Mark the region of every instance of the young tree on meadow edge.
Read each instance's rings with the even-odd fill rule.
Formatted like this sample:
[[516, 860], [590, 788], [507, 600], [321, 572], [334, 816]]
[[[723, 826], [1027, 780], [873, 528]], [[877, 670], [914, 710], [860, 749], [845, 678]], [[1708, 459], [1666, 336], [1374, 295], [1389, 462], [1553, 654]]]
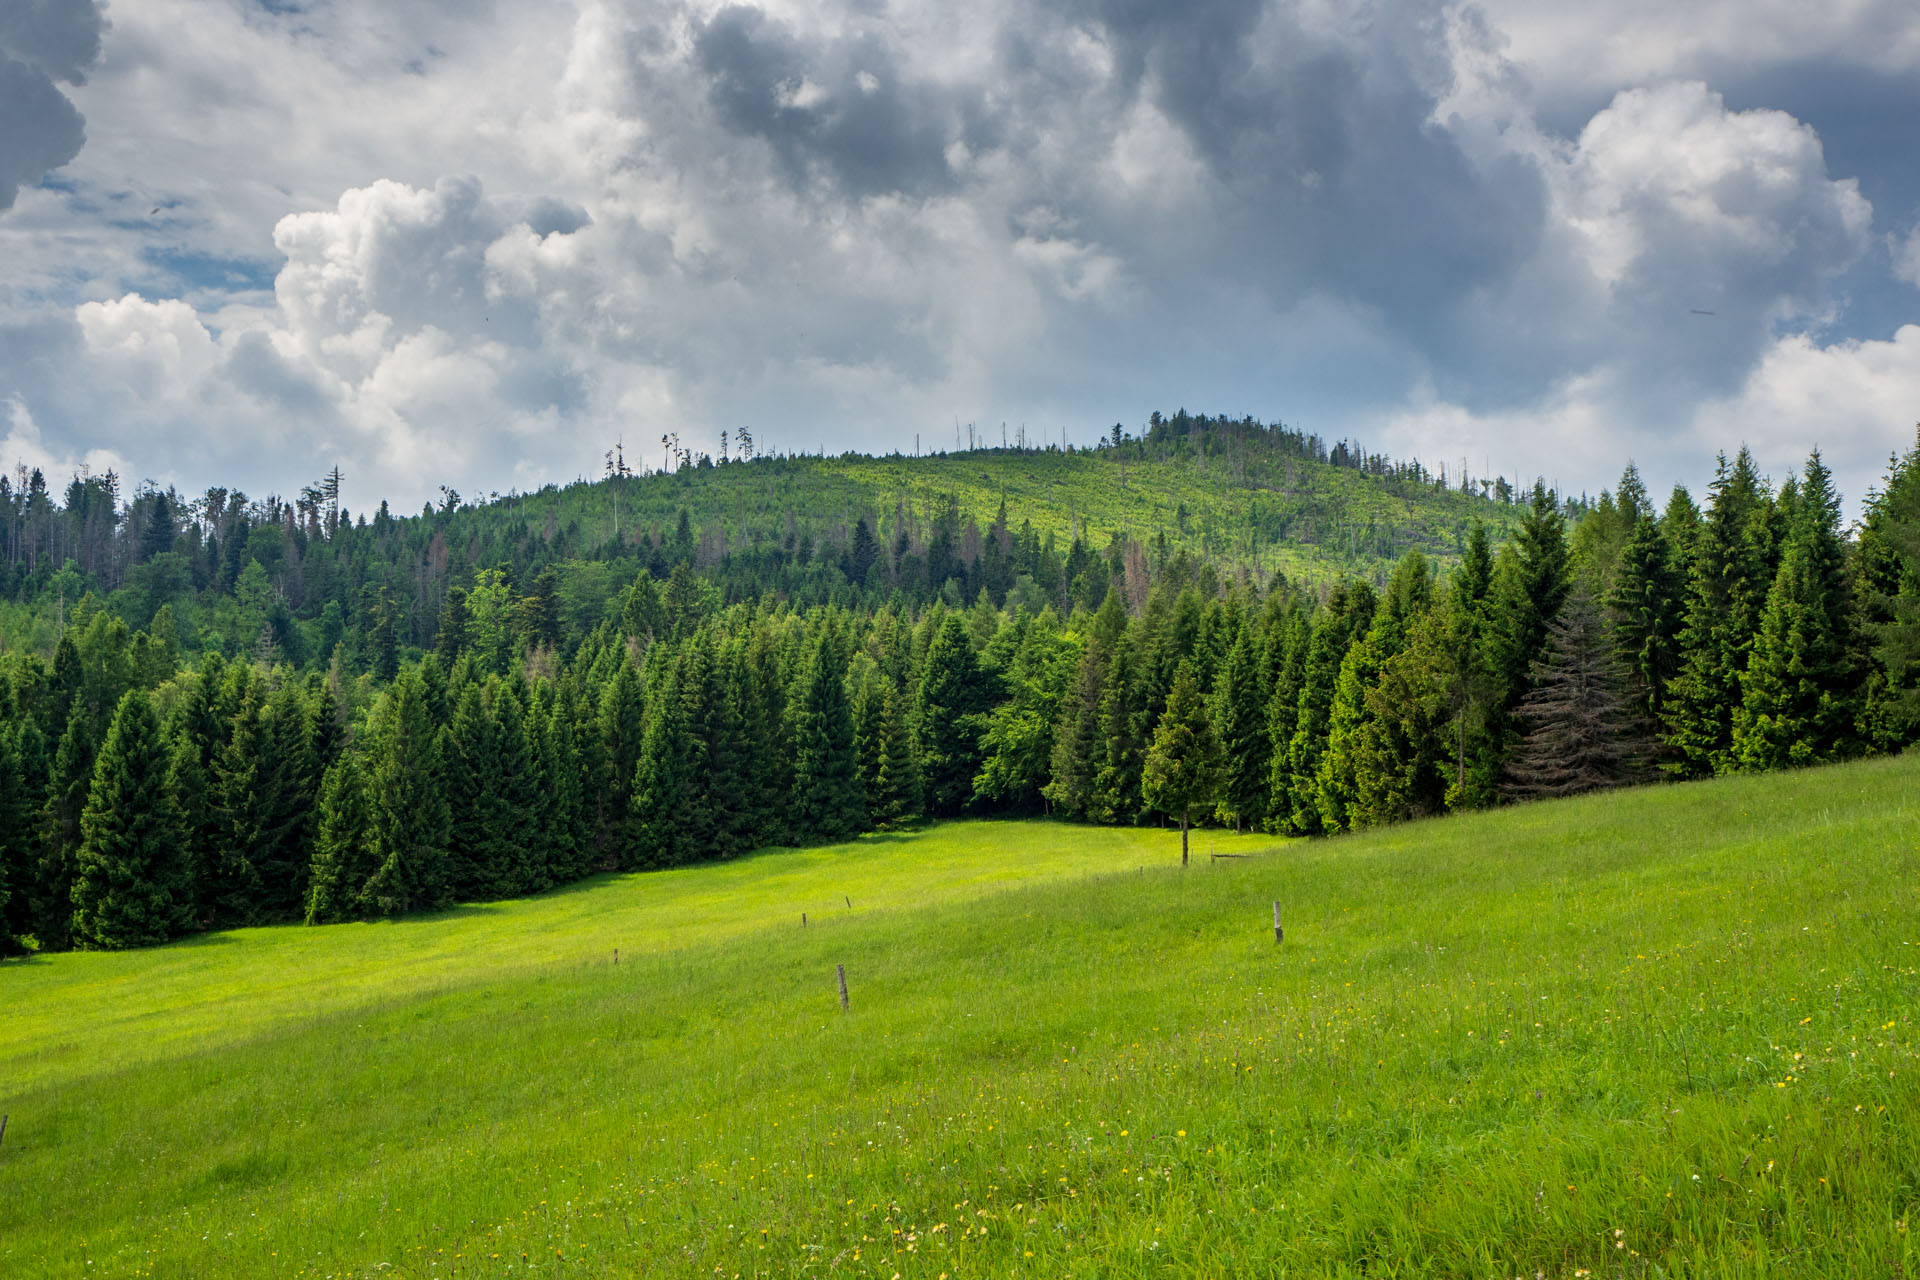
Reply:
[[1549, 627], [1545, 654], [1532, 671], [1531, 688], [1514, 713], [1526, 732], [1510, 759], [1507, 772], [1507, 793], [1522, 799], [1551, 798], [1624, 785], [1643, 778], [1651, 746], [1632, 707], [1602, 612], [1583, 590], [1569, 597]]
[[167, 768], [167, 748], [146, 693], [135, 688], [122, 697], [99, 755], [81, 822], [82, 832], [72, 893], [74, 937], [81, 945], [98, 950], [153, 945], [184, 933], [191, 924], [191, 890], [182, 853], [178, 819], [164, 785]]
[[1183, 663], [1176, 673], [1166, 707], [1155, 730], [1142, 775], [1142, 796], [1148, 807], [1180, 816], [1183, 867], [1188, 864], [1190, 813], [1195, 806], [1204, 808], [1217, 802], [1222, 784], [1222, 752], [1191, 664]]

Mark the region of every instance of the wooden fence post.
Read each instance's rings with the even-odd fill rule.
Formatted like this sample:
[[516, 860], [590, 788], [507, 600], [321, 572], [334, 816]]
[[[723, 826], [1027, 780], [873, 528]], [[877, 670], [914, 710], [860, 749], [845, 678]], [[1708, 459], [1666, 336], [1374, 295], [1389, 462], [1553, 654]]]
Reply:
[[1280, 902], [1276, 900], [1273, 904], [1273, 924], [1275, 940], [1277, 944], [1282, 942], [1283, 936]]
[[840, 1003], [843, 1012], [849, 1009], [849, 998], [844, 964], [836, 964], [836, 971]]

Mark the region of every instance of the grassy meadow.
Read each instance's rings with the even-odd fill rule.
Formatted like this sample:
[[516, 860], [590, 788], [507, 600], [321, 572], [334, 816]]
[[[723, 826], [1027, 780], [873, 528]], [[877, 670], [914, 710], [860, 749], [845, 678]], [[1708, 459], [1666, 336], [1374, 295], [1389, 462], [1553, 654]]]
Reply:
[[[66, 954], [0, 965], [0, 1277], [911, 1276], [1892, 1276], [1920, 1271], [1920, 1064], [1913, 1053], [1920, 946], [1920, 756], [1537, 805], [1310, 843], [1202, 832], [1183, 872], [1176, 833], [970, 822], [677, 872], [603, 878], [540, 898], [391, 923], [236, 931], [133, 954]], [[852, 1008], [839, 1009], [834, 965], [845, 964]], [[1278, 899], [1288, 935], [1275, 945], [1269, 904]]]

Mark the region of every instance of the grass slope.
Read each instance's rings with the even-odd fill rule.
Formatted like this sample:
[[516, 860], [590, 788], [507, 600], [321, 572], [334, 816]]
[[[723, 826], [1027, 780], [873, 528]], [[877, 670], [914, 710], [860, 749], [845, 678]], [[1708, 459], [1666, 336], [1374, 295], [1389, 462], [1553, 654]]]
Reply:
[[457, 521], [489, 521], [504, 511], [538, 529], [551, 511], [557, 526], [577, 522], [591, 537], [612, 538], [616, 483], [619, 489], [623, 531], [672, 530], [680, 509], [687, 509], [696, 528], [722, 523], [737, 547], [751, 530], [780, 530], [790, 512], [803, 528], [840, 530], [866, 515], [890, 544], [895, 510], [902, 501], [925, 519], [945, 496], [957, 498], [962, 515], [987, 528], [1004, 499], [1013, 528], [1029, 519], [1040, 538], [1053, 533], [1063, 551], [1078, 531], [1100, 552], [1117, 531], [1145, 541], [1163, 533], [1170, 542], [1227, 563], [1322, 580], [1341, 572], [1379, 576], [1407, 549], [1417, 547], [1445, 560], [1458, 556], [1470, 520], [1477, 515], [1500, 537], [1517, 511], [1496, 502], [1293, 457], [1254, 443], [1238, 451], [1196, 456], [1188, 446], [1151, 447], [1152, 459], [1097, 452], [989, 450], [922, 456], [802, 456], [551, 489], [458, 514]]
[[[1920, 758], [1548, 804], [1308, 844], [1213, 836], [1214, 851], [1266, 853], [1179, 870], [1173, 835], [979, 823], [678, 873], [626, 877], [535, 900], [398, 924], [250, 931], [127, 955], [67, 955], [0, 967], [7, 1017], [0, 1038], [0, 1275], [43, 1276], [1183, 1275], [1893, 1275], [1920, 1265], [1908, 1220], [1920, 1197], [1920, 1115], [1911, 1019], [1920, 957]], [[853, 1009], [838, 1011], [832, 969], [846, 964]], [[1268, 903], [1286, 904], [1288, 941], [1274, 946]]]

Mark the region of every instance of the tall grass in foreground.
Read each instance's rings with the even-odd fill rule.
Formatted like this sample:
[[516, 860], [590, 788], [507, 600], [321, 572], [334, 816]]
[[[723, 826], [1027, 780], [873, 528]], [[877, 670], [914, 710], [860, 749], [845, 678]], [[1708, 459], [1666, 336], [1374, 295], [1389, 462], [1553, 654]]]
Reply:
[[[1213, 835], [1213, 852], [1256, 853], [1177, 870], [1177, 834], [974, 823], [683, 872], [613, 879], [531, 901], [388, 925], [245, 931], [136, 954], [58, 956], [0, 968], [0, 1109], [14, 1116], [0, 1149], [0, 1275], [43, 1276], [1182, 1275], [1900, 1275], [1920, 1266], [1908, 1219], [1920, 1202], [1920, 1131], [1912, 1017], [1920, 958], [1920, 758], [1565, 801], [1306, 844]], [[833, 965], [846, 964], [853, 1007], [838, 1010]], [[1272, 942], [1272, 900], [1283, 902], [1288, 941]]]

